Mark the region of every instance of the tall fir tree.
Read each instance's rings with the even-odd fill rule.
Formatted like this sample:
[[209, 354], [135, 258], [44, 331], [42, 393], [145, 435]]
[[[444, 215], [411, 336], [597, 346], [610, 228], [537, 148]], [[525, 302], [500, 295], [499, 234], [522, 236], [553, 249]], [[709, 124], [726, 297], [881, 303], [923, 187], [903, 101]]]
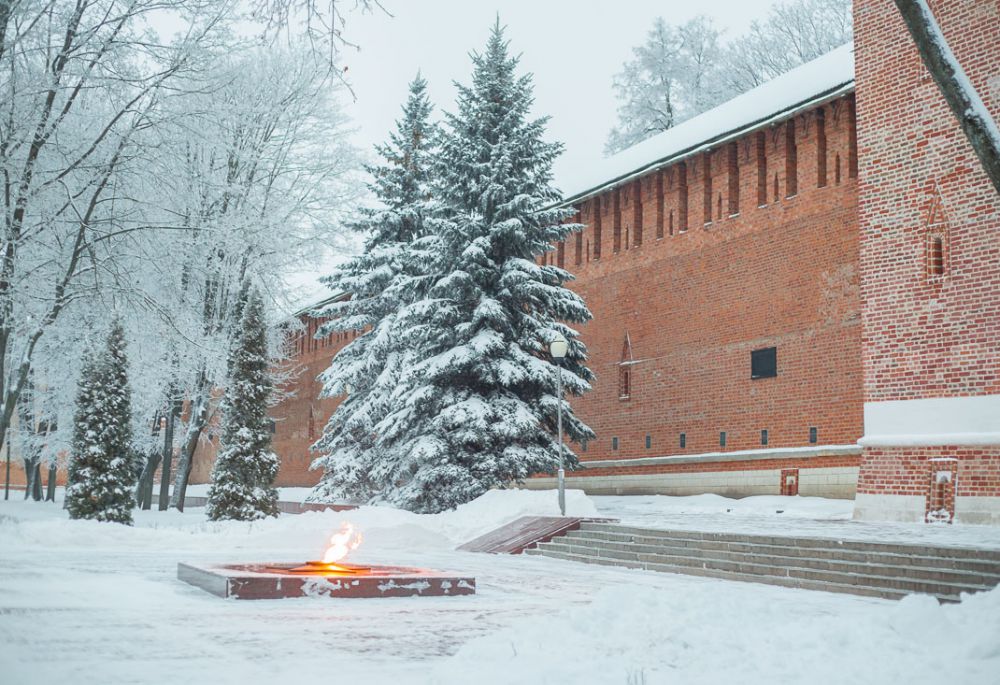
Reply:
[[267, 330], [263, 301], [256, 289], [250, 289], [243, 300], [241, 325], [236, 344], [231, 353], [229, 378], [223, 401], [223, 432], [217, 457], [212, 470], [207, 509], [210, 520], [253, 520], [278, 515], [277, 492], [274, 483], [279, 467], [279, 459], [271, 449], [270, 421], [267, 411], [273, 388], [267, 342]]
[[393, 455], [377, 437], [380, 423], [390, 411], [395, 387], [410, 364], [411, 346], [398, 330], [398, 312], [428, 290], [427, 262], [433, 257], [435, 204], [430, 200], [430, 170], [438, 134], [430, 119], [432, 108], [426, 92], [427, 82], [418, 74], [409, 87], [409, 94], [387, 143], [376, 147], [381, 163], [367, 168], [372, 180], [369, 187], [378, 205], [363, 211], [353, 228], [365, 236], [363, 253], [342, 265], [324, 281], [332, 291], [350, 295], [313, 313], [329, 320], [317, 331], [320, 338], [335, 332], [363, 332], [340, 350], [321, 377], [324, 397], [344, 396], [314, 448], [322, 455], [312, 465], [325, 471], [312, 497], [319, 500], [344, 499], [361, 502], [379, 498], [386, 489], [393, 487]]
[[65, 505], [72, 519], [84, 518], [131, 524], [138, 462], [132, 444], [132, 411], [124, 332], [120, 322], [114, 321], [102, 352], [88, 354], [81, 371], [74, 421], [74, 428]]
[[[381, 497], [396, 505], [418, 512], [437, 512], [467, 502], [490, 489], [507, 487], [536, 473], [555, 471], [560, 460], [556, 434], [557, 410], [561, 403], [566, 436], [575, 442], [593, 437], [592, 431], [574, 415], [568, 402], [557, 394], [556, 368], [549, 355], [548, 343], [560, 332], [570, 343], [562, 368], [563, 388], [575, 396], [588, 390], [592, 374], [584, 364], [587, 350], [570, 324], [584, 323], [592, 317], [583, 300], [564, 286], [573, 276], [559, 267], [539, 264], [537, 259], [582, 226], [568, 222], [575, 212], [558, 206], [561, 197], [552, 184], [551, 166], [563, 147], [543, 140], [547, 119], [529, 119], [533, 99], [531, 76], [517, 76], [518, 59], [511, 56], [499, 21], [494, 27], [484, 53], [475, 55], [471, 87], [459, 87], [458, 112], [448, 117], [435, 173], [436, 196], [445, 208], [447, 220], [436, 224], [434, 258], [425, 264], [433, 279], [424, 297], [398, 312], [397, 331], [412, 349], [407, 368], [393, 392], [391, 410], [376, 427], [376, 436], [393, 457], [383, 462], [391, 471]], [[563, 454], [569, 469], [579, 463], [567, 445]]]

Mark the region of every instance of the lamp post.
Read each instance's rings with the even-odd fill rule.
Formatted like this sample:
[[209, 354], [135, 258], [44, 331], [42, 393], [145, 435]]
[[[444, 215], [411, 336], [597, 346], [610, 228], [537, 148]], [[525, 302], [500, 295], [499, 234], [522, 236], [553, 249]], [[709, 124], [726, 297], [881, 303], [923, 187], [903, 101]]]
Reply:
[[561, 379], [561, 360], [566, 356], [568, 349], [568, 342], [562, 334], [556, 333], [555, 337], [550, 341], [549, 349], [556, 366], [557, 384], [557, 420], [558, 432], [559, 468], [557, 473], [558, 499], [561, 515], [565, 516], [566, 511], [565, 504], [565, 477], [562, 430], [562, 401], [563, 397]]

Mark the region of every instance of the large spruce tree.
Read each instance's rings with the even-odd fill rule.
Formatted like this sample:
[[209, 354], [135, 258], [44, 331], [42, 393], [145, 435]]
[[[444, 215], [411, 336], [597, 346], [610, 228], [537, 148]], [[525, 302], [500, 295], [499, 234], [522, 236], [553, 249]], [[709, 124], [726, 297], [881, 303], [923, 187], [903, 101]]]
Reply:
[[243, 305], [240, 331], [230, 359], [230, 375], [223, 400], [223, 432], [217, 457], [211, 474], [212, 480], [208, 496], [207, 512], [210, 519], [253, 520], [278, 515], [277, 492], [274, 483], [279, 467], [279, 459], [271, 449], [270, 421], [267, 411], [273, 387], [271, 378], [263, 300], [255, 289], [250, 289]]
[[69, 464], [65, 506], [72, 518], [84, 518], [132, 524], [133, 493], [137, 476], [136, 456], [132, 446], [132, 417], [131, 394], [128, 380], [124, 333], [120, 322], [114, 321], [104, 350], [91, 354], [85, 359], [81, 373], [74, 420], [73, 442]]
[[[458, 112], [448, 116], [435, 171], [435, 196], [444, 208], [446, 220], [434, 226], [434, 259], [424, 263], [434, 280], [423, 298], [399, 311], [397, 328], [411, 347], [411, 357], [393, 392], [391, 412], [376, 426], [376, 437], [393, 457], [383, 464], [391, 470], [381, 497], [401, 507], [420, 512], [437, 512], [471, 500], [491, 488], [506, 487], [539, 472], [553, 472], [559, 465], [556, 425], [557, 408], [562, 405], [566, 435], [576, 441], [591, 438], [594, 433], [574, 415], [567, 401], [557, 395], [556, 368], [549, 357], [548, 344], [558, 332], [571, 343], [562, 369], [563, 387], [576, 396], [588, 390], [592, 374], [584, 364], [587, 351], [570, 325], [587, 321], [591, 315], [582, 299], [564, 286], [572, 275], [556, 266], [539, 266], [538, 257], [582, 226], [566, 223], [574, 211], [557, 206], [561, 197], [552, 184], [551, 166], [562, 146], [543, 140], [547, 119], [529, 119], [533, 99], [531, 76], [517, 76], [518, 58], [510, 56], [503, 31], [497, 22], [483, 54], [473, 55], [474, 68], [471, 87], [459, 87]], [[568, 447], [564, 454], [570, 469], [578, 462]]]
[[413, 344], [399, 331], [398, 312], [425, 294], [429, 283], [428, 264], [434, 256], [432, 227], [436, 208], [430, 200], [430, 167], [438, 133], [430, 121], [431, 106], [426, 93], [427, 82], [418, 74], [410, 85], [408, 98], [387, 143], [376, 148], [382, 163], [368, 167], [372, 180], [369, 186], [376, 201], [375, 207], [364, 210], [353, 228], [364, 236], [364, 252], [342, 265], [324, 281], [333, 291], [350, 295], [313, 313], [328, 320], [318, 331], [320, 338], [334, 332], [363, 332], [337, 353], [329, 368], [321, 375], [323, 397], [344, 397], [314, 448], [322, 454], [312, 465], [325, 471], [312, 497], [319, 500], [344, 499], [363, 501], [380, 498], [395, 486], [394, 453], [381, 437], [386, 432], [380, 424], [391, 410], [395, 389], [411, 362]]

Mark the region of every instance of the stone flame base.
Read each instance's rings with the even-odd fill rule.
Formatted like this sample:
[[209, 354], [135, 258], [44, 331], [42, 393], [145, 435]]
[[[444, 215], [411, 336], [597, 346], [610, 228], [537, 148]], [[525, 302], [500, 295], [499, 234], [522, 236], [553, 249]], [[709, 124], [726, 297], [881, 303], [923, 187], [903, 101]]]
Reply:
[[238, 599], [275, 599], [305, 597], [358, 598], [475, 595], [475, 578], [444, 573], [425, 569], [385, 566], [359, 567], [356, 573], [323, 572], [309, 573], [292, 572], [291, 570], [302, 565], [293, 563], [216, 565], [208, 566], [178, 563], [178, 578], [220, 597]]

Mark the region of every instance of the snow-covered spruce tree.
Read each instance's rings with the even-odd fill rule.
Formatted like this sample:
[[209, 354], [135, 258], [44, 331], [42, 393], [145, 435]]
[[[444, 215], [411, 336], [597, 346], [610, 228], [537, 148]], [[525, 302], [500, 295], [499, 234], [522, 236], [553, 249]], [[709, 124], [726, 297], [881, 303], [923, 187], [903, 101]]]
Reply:
[[128, 380], [124, 333], [120, 321], [115, 321], [112, 325], [104, 351], [87, 355], [84, 361], [79, 382], [65, 506], [71, 518], [84, 518], [132, 524], [133, 493], [137, 476], [135, 453], [132, 446], [132, 420], [131, 393]]
[[[436, 229], [435, 277], [426, 297], [400, 311], [398, 325], [413, 349], [413, 361], [399, 380], [392, 411], [375, 426], [375, 434], [391, 453], [392, 487], [381, 492], [386, 501], [417, 512], [437, 512], [470, 501], [490, 489], [507, 487], [536, 473], [554, 471], [559, 463], [556, 429], [557, 407], [562, 403], [565, 433], [572, 440], [590, 439], [594, 435], [556, 391], [556, 372], [547, 345], [558, 332], [571, 343], [562, 369], [563, 387], [576, 396], [588, 390], [592, 373], [585, 367], [586, 349], [568, 324], [583, 323], [592, 316], [581, 298], [564, 286], [572, 275], [554, 266], [539, 266], [536, 259], [581, 226], [567, 222], [573, 210], [554, 207], [561, 197], [552, 185], [551, 167], [562, 145], [543, 141], [546, 119], [529, 120], [533, 100], [531, 76], [517, 76], [518, 59], [510, 55], [499, 21], [493, 29], [484, 53], [475, 55], [471, 87], [459, 87], [458, 111], [447, 118], [435, 175], [436, 193], [448, 216]], [[563, 452], [569, 469], [578, 463], [569, 447]]]
[[321, 454], [312, 466], [325, 472], [311, 499], [369, 501], [393, 486], [392, 456], [375, 437], [377, 423], [386, 416], [400, 375], [409, 363], [410, 342], [398, 334], [396, 313], [426, 291], [427, 275], [429, 225], [433, 220], [433, 206], [429, 201], [429, 171], [437, 133], [429, 119], [432, 108], [426, 93], [427, 83], [419, 74], [410, 84], [408, 98], [388, 142], [375, 148], [382, 162], [367, 169], [372, 178], [369, 187], [378, 205], [364, 211], [352, 227], [366, 236], [362, 254], [345, 263], [323, 281], [335, 292], [350, 293], [350, 297], [314, 312], [315, 316], [328, 318], [317, 334], [322, 337], [334, 332], [365, 331], [336, 354], [329, 368], [321, 376], [323, 397], [346, 396], [330, 419], [314, 449]]
[[277, 491], [274, 484], [280, 461], [272, 450], [267, 410], [272, 388], [263, 301], [259, 293], [252, 289], [246, 296], [238, 342], [230, 359], [230, 376], [223, 400], [223, 432], [217, 457], [212, 472], [212, 480], [208, 496], [207, 512], [210, 519], [252, 520], [277, 515]]

